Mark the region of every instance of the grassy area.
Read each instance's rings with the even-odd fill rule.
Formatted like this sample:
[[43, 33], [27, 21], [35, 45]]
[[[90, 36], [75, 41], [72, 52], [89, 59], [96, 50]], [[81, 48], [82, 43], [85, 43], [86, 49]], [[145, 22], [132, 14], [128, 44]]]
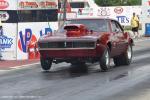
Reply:
[[[124, 30], [131, 30], [131, 26], [130, 25], [128, 26], [124, 26]], [[142, 30], [142, 25], [140, 23], [139, 30]]]

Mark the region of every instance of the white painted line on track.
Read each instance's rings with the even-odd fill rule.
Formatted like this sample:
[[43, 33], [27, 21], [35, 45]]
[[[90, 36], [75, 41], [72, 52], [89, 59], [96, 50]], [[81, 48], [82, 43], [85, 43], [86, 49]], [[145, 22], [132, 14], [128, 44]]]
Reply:
[[34, 65], [41, 64], [39, 62], [37, 63], [35, 63], [23, 65], [11, 67], [8, 67], [12, 69], [17, 69], [28, 68]]
[[9, 68], [4, 70], [5, 69], [0, 70], [0, 74], [4, 74], [8, 72], [18, 70], [18, 69], [31, 68], [31, 66], [36, 65], [41, 63], [39, 62], [37, 63], [35, 63], [23, 65], [18, 66], [10, 67]]
[[150, 53], [146, 53], [138, 56], [133, 57], [133, 60], [140, 60], [145, 58], [149, 58], [150, 57]]
[[138, 40], [134, 39], [133, 39], [136, 43], [139, 42], [147, 41], [150, 40], [150, 38], [144, 38], [140, 39], [136, 39]]

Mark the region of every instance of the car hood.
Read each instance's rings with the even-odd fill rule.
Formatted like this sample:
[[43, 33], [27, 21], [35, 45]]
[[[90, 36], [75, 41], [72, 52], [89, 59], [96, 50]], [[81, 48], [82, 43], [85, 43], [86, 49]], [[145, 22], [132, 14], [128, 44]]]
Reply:
[[55, 35], [51, 36], [45, 36], [40, 38], [39, 41], [40, 42], [54, 42], [59, 41], [57, 42], [62, 41], [96, 41], [105, 33], [101, 33], [93, 32], [93, 33], [88, 35], [77, 37], [67, 37], [65, 34], [59, 33]]

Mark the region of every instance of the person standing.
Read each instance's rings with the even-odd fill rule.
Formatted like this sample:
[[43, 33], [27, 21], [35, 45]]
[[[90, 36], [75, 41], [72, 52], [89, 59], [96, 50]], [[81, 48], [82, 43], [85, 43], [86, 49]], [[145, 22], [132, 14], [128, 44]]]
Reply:
[[134, 12], [133, 15], [131, 19], [131, 23], [132, 31], [134, 35], [134, 38], [139, 36], [139, 31], [138, 33], [139, 25], [139, 19]]

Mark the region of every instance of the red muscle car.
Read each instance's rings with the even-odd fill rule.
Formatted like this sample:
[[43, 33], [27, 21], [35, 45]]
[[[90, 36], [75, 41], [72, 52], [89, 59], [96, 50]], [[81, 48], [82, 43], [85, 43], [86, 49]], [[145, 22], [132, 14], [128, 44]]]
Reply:
[[54, 35], [50, 36], [46, 36], [39, 39], [38, 44], [41, 57], [40, 59], [42, 68], [44, 70], [48, 70], [52, 67], [52, 63], [56, 63], [65, 62], [73, 64], [84, 64], [87, 62], [96, 63], [94, 62], [99, 62], [101, 69], [101, 70], [106, 71], [109, 69], [110, 65], [110, 58], [113, 58], [115, 66], [125, 65], [129, 65], [131, 63], [132, 57], [132, 52], [133, 40], [128, 33], [124, 31], [122, 27], [119, 23], [118, 21], [111, 19], [105, 18], [100, 18], [96, 19], [75, 19], [67, 20], [62, 28], [59, 29]]

